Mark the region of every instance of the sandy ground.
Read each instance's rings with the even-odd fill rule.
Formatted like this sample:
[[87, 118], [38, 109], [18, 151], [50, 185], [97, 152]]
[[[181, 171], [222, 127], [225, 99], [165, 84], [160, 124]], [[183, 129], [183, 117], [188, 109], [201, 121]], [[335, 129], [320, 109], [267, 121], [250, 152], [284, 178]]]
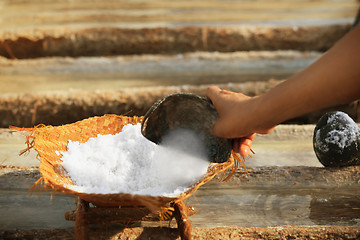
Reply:
[[[331, 239], [335, 240], [340, 239], [360, 239], [360, 227], [330, 227], [326, 226], [310, 227], [302, 227], [282, 226], [280, 227], [254, 228], [230, 227], [204, 228], [195, 227], [192, 231], [192, 235], [193, 239], [202, 239], [213, 240], [224, 239], [222, 240], [231, 239], [284, 239]], [[164, 227], [160, 228], [145, 228], [137, 227], [121, 229], [123, 228], [111, 229], [107, 228], [105, 232], [98, 229], [89, 232], [91, 235], [90, 239], [107, 239], [111, 240], [120, 239], [165, 239], [181, 239], [177, 229]], [[0, 237], [5, 240], [18, 239], [58, 240], [74, 239], [74, 229], [69, 228], [67, 229], [35, 230], [0, 230]]]

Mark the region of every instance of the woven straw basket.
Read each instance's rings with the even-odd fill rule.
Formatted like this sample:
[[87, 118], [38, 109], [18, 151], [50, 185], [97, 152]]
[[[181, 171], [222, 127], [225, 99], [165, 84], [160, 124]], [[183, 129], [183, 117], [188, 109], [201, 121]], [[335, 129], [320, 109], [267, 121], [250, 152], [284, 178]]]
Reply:
[[[129, 117], [114, 115], [107, 115], [100, 117], [96, 117], [90, 118], [70, 124], [56, 127], [43, 125], [32, 128], [25, 128], [9, 127], [19, 131], [26, 131], [30, 133], [26, 141], [27, 147], [23, 152], [25, 152], [33, 148], [38, 152], [37, 158], [40, 160], [40, 165], [39, 170], [42, 176], [35, 184], [33, 188], [40, 186], [43, 182], [46, 190], [50, 190], [67, 194], [75, 195], [97, 206], [106, 207], [131, 206], [133, 207], [144, 206], [150, 210], [155, 211], [171, 202], [180, 201], [190, 196], [202, 185], [209, 181], [218, 173], [223, 173], [228, 169], [232, 167], [234, 172], [241, 160], [237, 155], [233, 153], [229, 160], [223, 163], [210, 165], [205, 176], [187, 191], [177, 197], [171, 197], [135, 195], [125, 193], [109, 194], [97, 194], [78, 192], [69, 188], [73, 183], [64, 169], [61, 164], [61, 155], [58, 154], [67, 150], [68, 141], [86, 142], [90, 138], [95, 137], [99, 134], [104, 135], [120, 133], [124, 125], [141, 123], [143, 117]], [[223, 180], [227, 180], [232, 174], [231, 174]]]

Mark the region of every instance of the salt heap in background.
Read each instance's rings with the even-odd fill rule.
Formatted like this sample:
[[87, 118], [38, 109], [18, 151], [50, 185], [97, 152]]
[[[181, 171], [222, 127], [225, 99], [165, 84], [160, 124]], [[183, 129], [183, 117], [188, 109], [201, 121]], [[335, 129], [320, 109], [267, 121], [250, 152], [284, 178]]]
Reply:
[[75, 185], [68, 186], [74, 190], [79, 192], [108, 194], [106, 193], [126, 193], [144, 195], [175, 197], [187, 190], [190, 186], [202, 178], [206, 172], [209, 165], [206, 155], [206, 150], [203, 144], [201, 137], [196, 135], [193, 131], [186, 129], [178, 129], [169, 133], [163, 140], [161, 144], [157, 145], [143, 137], [140, 124], [134, 125], [129, 124], [123, 127], [122, 132], [114, 135], [98, 135], [98, 137], [89, 139], [86, 143], [82, 143], [69, 141], [66, 152], [62, 152], [62, 165], [69, 175]]

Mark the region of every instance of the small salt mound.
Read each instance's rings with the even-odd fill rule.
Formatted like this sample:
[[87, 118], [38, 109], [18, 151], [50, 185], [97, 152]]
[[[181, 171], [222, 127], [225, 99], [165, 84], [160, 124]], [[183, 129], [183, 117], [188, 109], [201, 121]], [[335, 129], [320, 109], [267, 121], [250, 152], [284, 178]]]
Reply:
[[336, 144], [342, 149], [351, 145], [353, 141], [357, 141], [359, 133], [359, 129], [357, 124], [345, 113], [341, 112], [336, 112], [333, 116], [328, 119], [327, 123], [330, 124], [335, 125], [339, 120], [337, 119], [341, 119], [345, 125], [339, 125], [338, 128], [333, 130], [328, 133], [328, 137], [324, 140], [328, 143], [331, 143]]
[[206, 151], [200, 136], [197, 136], [193, 131], [185, 129], [178, 129], [169, 133], [164, 139], [161, 145], [156, 145], [141, 135], [141, 124], [133, 125], [128, 124], [124, 126], [122, 132], [114, 135], [99, 135], [95, 138], [91, 138], [85, 143], [69, 141], [66, 152], [62, 152], [62, 165], [69, 175], [75, 185], [68, 186], [74, 190], [79, 192], [108, 194], [106, 193], [125, 193], [156, 196], [167, 196], [171, 197], [178, 196], [203, 177], [206, 172], [209, 165], [206, 155]]
[[329, 125], [332, 130], [327, 133], [322, 142], [320, 131], [321, 133], [321, 129], [318, 129], [315, 133], [315, 146], [323, 152], [329, 152], [329, 144], [337, 145], [339, 149], [343, 149], [350, 146], [354, 141], [355, 143], [360, 136], [359, 128], [357, 124], [345, 113], [341, 112], [336, 112], [330, 116], [327, 120], [327, 125]]

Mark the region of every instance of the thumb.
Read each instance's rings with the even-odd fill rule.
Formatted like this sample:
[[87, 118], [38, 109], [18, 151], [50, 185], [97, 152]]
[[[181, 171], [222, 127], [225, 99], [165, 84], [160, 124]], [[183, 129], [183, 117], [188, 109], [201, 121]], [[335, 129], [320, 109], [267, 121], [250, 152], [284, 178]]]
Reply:
[[[205, 96], [210, 100], [211, 100], [213, 104], [217, 102], [216, 101], [218, 97], [219, 93], [220, 95], [221, 90], [220, 88], [213, 86], [211, 86], [207, 88]], [[214, 106], [216, 107], [215, 104]]]

